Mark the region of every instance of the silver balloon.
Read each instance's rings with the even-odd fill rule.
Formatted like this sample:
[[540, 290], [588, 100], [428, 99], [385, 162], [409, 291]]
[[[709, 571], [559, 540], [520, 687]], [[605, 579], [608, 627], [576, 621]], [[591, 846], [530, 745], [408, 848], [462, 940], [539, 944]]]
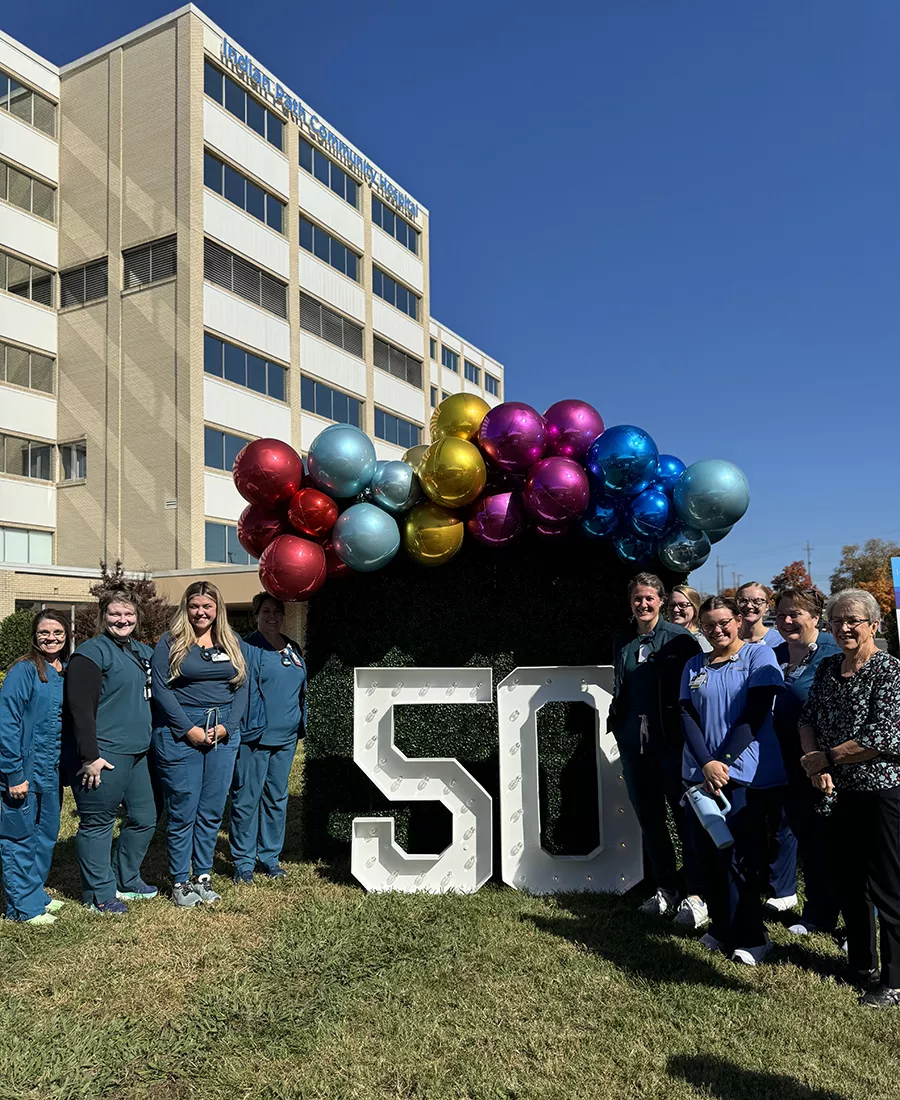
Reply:
[[398, 461], [380, 461], [376, 463], [376, 469], [368, 490], [372, 502], [392, 514], [399, 514], [407, 511], [422, 498], [422, 489], [415, 472], [408, 464]]
[[324, 429], [313, 441], [309, 448], [308, 461], [309, 475], [314, 485], [330, 495], [339, 498], [350, 498], [361, 492], [368, 486], [375, 471], [376, 461], [374, 445], [364, 432], [354, 426], [345, 424], [334, 424]]
[[687, 468], [676, 483], [673, 496], [676, 511], [683, 524], [706, 531], [717, 530], [735, 524], [745, 513], [749, 504], [749, 488], [746, 476], [737, 466], [730, 462], [718, 459], [709, 459], [694, 463]]
[[687, 573], [703, 565], [709, 557], [711, 550], [710, 541], [706, 533], [698, 529], [679, 525], [660, 540], [657, 549], [657, 555], [662, 563], [674, 572]]
[[332, 546], [339, 559], [356, 571], [369, 572], [382, 568], [396, 555], [400, 544], [400, 533], [396, 521], [384, 511], [370, 503], [359, 503], [351, 506], [339, 517], [332, 531]]
[[709, 530], [705, 533], [708, 535], [711, 544], [717, 543], [726, 537], [732, 529], [733, 524], [720, 529]]

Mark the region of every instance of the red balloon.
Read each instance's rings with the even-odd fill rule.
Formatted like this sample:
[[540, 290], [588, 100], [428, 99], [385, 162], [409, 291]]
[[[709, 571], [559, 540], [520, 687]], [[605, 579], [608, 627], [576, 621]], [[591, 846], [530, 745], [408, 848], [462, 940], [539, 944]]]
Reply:
[[289, 444], [276, 439], [264, 438], [249, 443], [240, 451], [235, 460], [233, 470], [234, 482], [240, 494], [249, 502], [264, 508], [273, 509], [288, 502], [299, 490], [303, 480], [303, 467], [301, 458]]
[[267, 546], [278, 536], [287, 532], [289, 528], [285, 518], [281, 513], [262, 508], [256, 505], [250, 504], [243, 511], [238, 520], [237, 529], [238, 540], [243, 548], [253, 557], [259, 559]]
[[329, 537], [323, 544], [326, 562], [327, 574], [328, 578], [338, 578], [346, 576], [354, 572], [352, 568], [339, 557], [335, 551]]
[[316, 538], [320, 538], [328, 533], [337, 521], [339, 513], [337, 504], [327, 495], [312, 487], [304, 487], [295, 494], [289, 505], [288, 514], [290, 522], [295, 529]]
[[326, 578], [326, 564], [325, 553], [319, 544], [292, 534], [284, 534], [279, 536], [264, 550], [259, 562], [259, 577], [265, 591], [276, 598], [285, 601], [301, 601], [308, 598], [322, 587]]

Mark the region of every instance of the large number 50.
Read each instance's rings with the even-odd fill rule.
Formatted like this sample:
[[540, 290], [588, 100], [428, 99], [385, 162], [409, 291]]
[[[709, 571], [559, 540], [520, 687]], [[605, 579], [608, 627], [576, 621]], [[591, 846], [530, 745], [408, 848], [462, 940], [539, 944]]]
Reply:
[[[624, 891], [642, 878], [640, 831], [625, 790], [614, 739], [604, 731], [612, 687], [612, 669], [596, 666], [516, 669], [498, 685], [500, 784], [501, 872], [507, 885], [537, 893], [571, 890]], [[366, 668], [355, 671], [354, 726], [354, 760], [390, 801], [440, 801], [452, 814], [452, 842], [440, 855], [410, 855], [396, 844], [393, 818], [355, 818], [353, 825], [351, 871], [367, 890], [475, 892], [492, 874], [493, 799], [455, 758], [407, 758], [394, 744], [394, 704], [489, 703], [492, 697], [491, 669]], [[580, 701], [594, 707], [600, 826], [598, 847], [584, 856], [555, 856], [541, 847], [540, 836], [537, 713], [543, 704], [556, 701]]]

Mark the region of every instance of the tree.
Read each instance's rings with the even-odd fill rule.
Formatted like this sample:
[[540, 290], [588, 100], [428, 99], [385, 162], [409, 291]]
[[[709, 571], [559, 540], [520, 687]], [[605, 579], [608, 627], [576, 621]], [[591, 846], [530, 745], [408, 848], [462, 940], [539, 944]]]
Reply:
[[[136, 637], [152, 646], [166, 630], [173, 609], [157, 591], [153, 580], [145, 574], [136, 578], [127, 577], [121, 560], [117, 560], [111, 573], [105, 561], [100, 563], [101, 579], [90, 587], [91, 594], [98, 598], [111, 591], [126, 591], [139, 609], [142, 627]], [[94, 634], [96, 629], [96, 611], [92, 608], [83, 608], [75, 613], [75, 640], [77, 644]]]
[[17, 611], [4, 618], [0, 624], [0, 670], [5, 672], [17, 660], [30, 650], [32, 635], [32, 623], [34, 615], [32, 611]]
[[891, 557], [900, 557], [900, 546], [890, 541], [879, 539], [870, 539], [861, 546], [857, 544], [844, 546], [841, 559], [831, 578], [832, 595], [846, 588], [860, 588], [871, 593], [878, 602], [882, 613], [882, 630], [891, 652], [897, 653], [898, 647], [897, 621], [895, 611], [895, 600], [891, 568]]
[[816, 588], [802, 560], [796, 560], [788, 565], [772, 579], [771, 586], [776, 592], [789, 588]]

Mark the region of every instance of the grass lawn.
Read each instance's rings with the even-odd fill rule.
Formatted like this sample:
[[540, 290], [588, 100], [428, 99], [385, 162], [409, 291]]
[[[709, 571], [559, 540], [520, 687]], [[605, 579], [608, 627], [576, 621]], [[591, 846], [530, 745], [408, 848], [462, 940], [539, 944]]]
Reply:
[[[739, 968], [662, 925], [639, 919], [633, 898], [575, 895], [539, 899], [493, 885], [470, 897], [366, 895], [338, 870], [303, 863], [298, 801], [292, 805], [284, 882], [232, 889], [223, 844], [218, 885], [224, 897], [216, 908], [177, 912], [164, 898], [132, 906], [126, 919], [92, 917], [80, 905], [72, 839], [76, 821], [68, 799], [50, 889], [71, 900], [53, 929], [37, 929], [1, 922], [2, 1014], [0, 1021], [0, 1100], [242, 1098], [358, 1100], [397, 1098], [697, 1098], [797, 1100], [878, 1100], [900, 1096], [900, 1012], [861, 1010], [852, 991], [835, 983], [842, 956], [826, 936], [795, 942], [774, 924], [775, 961], [757, 970]], [[157, 836], [146, 870], [149, 881], [166, 883], [163, 845]], [[303, 776], [299, 761], [292, 781], [298, 798]]]

